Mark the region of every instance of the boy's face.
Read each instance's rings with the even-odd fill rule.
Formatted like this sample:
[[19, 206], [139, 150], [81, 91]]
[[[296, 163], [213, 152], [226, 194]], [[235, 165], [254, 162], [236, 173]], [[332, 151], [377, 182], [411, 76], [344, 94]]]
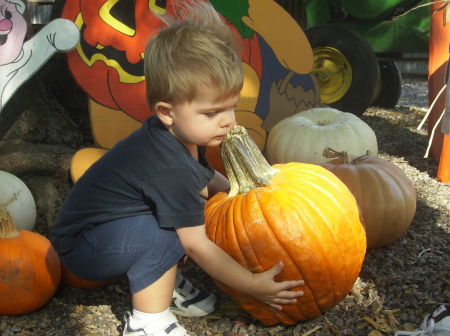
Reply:
[[166, 121], [162, 120], [171, 133], [193, 153], [196, 152], [197, 146], [218, 146], [222, 141], [228, 132], [236, 125], [234, 109], [239, 99], [239, 95], [222, 100], [215, 100], [216, 94], [212, 89], [205, 88], [199, 92], [196, 98], [192, 101], [174, 105], [166, 104], [170, 106], [168, 113], [169, 117]]

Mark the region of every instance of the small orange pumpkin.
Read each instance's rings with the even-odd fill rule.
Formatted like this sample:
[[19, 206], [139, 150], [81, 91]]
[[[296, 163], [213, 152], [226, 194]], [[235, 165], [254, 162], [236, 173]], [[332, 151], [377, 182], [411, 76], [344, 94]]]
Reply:
[[62, 266], [62, 275], [63, 283], [68, 286], [73, 288], [84, 289], [96, 288], [105, 286], [113, 283], [116, 281], [101, 281], [97, 282], [83, 279], [78, 277], [70, 271], [64, 266]]
[[10, 215], [3, 206], [0, 209], [0, 315], [20, 315], [32, 312], [38, 309], [48, 302], [54, 294], [60, 283], [61, 277], [61, 266], [59, 258], [48, 239], [41, 235], [27, 230], [16, 230], [15, 226]]
[[356, 201], [346, 186], [334, 175], [321, 166], [302, 163], [292, 163], [270, 166], [243, 127], [237, 126], [227, 136], [222, 145], [222, 156], [231, 186], [230, 194], [218, 193], [207, 202], [205, 209], [206, 230], [208, 237], [242, 265], [253, 272], [264, 272], [280, 260], [285, 265], [281, 273], [276, 276], [276, 281], [303, 279], [306, 284], [295, 290], [303, 290], [304, 294], [295, 304], [283, 306], [283, 311], [273, 312], [263, 303], [250, 296], [230, 288], [221, 283], [217, 283], [236, 303], [258, 320], [267, 325], [282, 323], [292, 325], [302, 320], [315, 318], [340, 302], [350, 291], [361, 269], [366, 249], [366, 238], [364, 229], [360, 221]]
[[406, 232], [413, 220], [416, 209], [416, 194], [410, 180], [401, 169], [389, 161], [366, 155], [357, 157], [349, 155], [345, 152], [338, 152], [328, 148], [323, 152], [326, 157], [335, 159], [321, 165], [332, 172], [346, 184], [357, 200], [366, 231], [368, 248], [375, 248], [384, 246], [398, 239]]

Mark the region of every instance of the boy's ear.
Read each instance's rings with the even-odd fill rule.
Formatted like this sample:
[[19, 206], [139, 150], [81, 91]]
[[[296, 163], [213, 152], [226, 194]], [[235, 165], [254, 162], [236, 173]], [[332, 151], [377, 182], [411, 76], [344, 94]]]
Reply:
[[172, 114], [173, 108], [171, 104], [164, 102], [158, 102], [155, 106], [155, 112], [158, 117], [165, 126], [172, 126], [173, 122], [173, 119]]

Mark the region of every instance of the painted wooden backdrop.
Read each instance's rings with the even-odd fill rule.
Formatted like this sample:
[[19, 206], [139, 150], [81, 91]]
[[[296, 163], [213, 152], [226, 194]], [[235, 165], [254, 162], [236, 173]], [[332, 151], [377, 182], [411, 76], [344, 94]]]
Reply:
[[[153, 114], [146, 104], [143, 65], [143, 53], [147, 40], [155, 34], [162, 26], [162, 22], [154, 13], [166, 13], [172, 10], [172, 0], [138, 0], [134, 1], [118, 0], [67, 0], [61, 17], [72, 20], [81, 32], [80, 42], [74, 51], [68, 53], [69, 66], [77, 82], [90, 98], [89, 108], [93, 137], [99, 147], [110, 148], [120, 139], [126, 136], [140, 125], [144, 119]], [[245, 72], [244, 88], [236, 112], [238, 122], [247, 128], [260, 149], [264, 148], [268, 130], [279, 120], [294, 113], [317, 105], [319, 101], [318, 88], [311, 74], [313, 58], [311, 48], [301, 27], [286, 11], [273, 0], [230, 0], [226, 1], [210, 0], [211, 3], [242, 39], [244, 49], [242, 61]]]

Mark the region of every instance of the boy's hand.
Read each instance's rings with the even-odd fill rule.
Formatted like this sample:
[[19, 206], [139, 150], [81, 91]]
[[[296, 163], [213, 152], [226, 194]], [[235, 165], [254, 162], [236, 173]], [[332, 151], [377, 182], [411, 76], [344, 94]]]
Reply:
[[182, 227], [176, 228], [177, 234], [188, 256], [213, 278], [240, 292], [248, 294], [268, 305], [272, 309], [277, 310], [281, 310], [283, 304], [293, 304], [297, 301], [296, 298], [305, 294], [300, 290], [289, 290], [305, 284], [303, 280], [295, 280], [278, 282], [274, 281], [274, 277], [281, 272], [284, 266], [282, 262], [279, 262], [270, 269], [261, 273], [253, 273], [240, 264], [207, 237], [204, 225], [189, 227]]
[[257, 299], [265, 303], [275, 310], [281, 310], [283, 305], [296, 303], [297, 299], [296, 298], [303, 295], [304, 291], [293, 291], [288, 289], [300, 286], [304, 284], [304, 280], [294, 280], [279, 282], [275, 282], [274, 277], [281, 272], [284, 266], [282, 262], [280, 261], [267, 271], [260, 273], [254, 273], [254, 292], [250, 294]]

